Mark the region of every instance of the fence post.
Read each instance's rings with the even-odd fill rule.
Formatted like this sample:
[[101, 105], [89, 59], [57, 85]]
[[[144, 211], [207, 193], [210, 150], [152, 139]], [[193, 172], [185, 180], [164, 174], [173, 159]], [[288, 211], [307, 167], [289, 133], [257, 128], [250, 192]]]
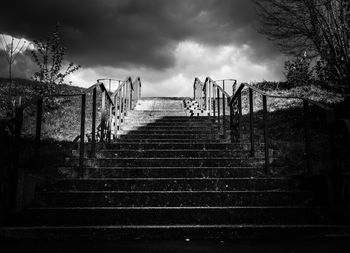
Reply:
[[112, 105], [108, 99], [109, 113], [109, 119], [108, 123], [109, 121], [108, 135], [107, 139], [109, 143], [110, 143], [112, 135], [112, 132], [114, 128], [112, 127], [114, 127], [112, 123], [113, 117], [113, 109]]
[[130, 110], [134, 109], [133, 108], [133, 95], [132, 97], [133, 90], [132, 83], [130, 83], [129, 93], [130, 93], [129, 97], [130, 101], [129, 105], [130, 103]]
[[104, 89], [102, 92], [102, 93], [101, 116], [101, 140], [99, 141], [103, 142], [105, 138], [105, 132], [106, 124], [105, 126], [106, 120], [106, 93]]
[[304, 125], [305, 143], [305, 148], [306, 166], [306, 173], [307, 175], [311, 175], [312, 171], [311, 153], [310, 136], [309, 116], [309, 105], [308, 101], [304, 100], [303, 101], [304, 119]]
[[249, 99], [250, 117], [250, 140], [251, 152], [251, 156], [254, 157], [255, 155], [254, 139], [253, 116], [254, 110], [253, 105], [254, 107], [253, 92], [253, 91], [250, 87], [249, 89]]
[[216, 100], [215, 102], [216, 96], [216, 92], [215, 92], [216, 90], [214, 84], [212, 88], [213, 100], [213, 120], [215, 124], [216, 110]]
[[119, 129], [118, 128], [118, 106], [117, 102], [118, 104], [117, 94], [115, 94], [114, 99], [114, 109], [115, 107], [114, 116], [114, 135], [116, 139], [118, 132]]
[[96, 153], [96, 86], [93, 90], [92, 102], [92, 135], [91, 152], [91, 156], [94, 157], [95, 157]]
[[220, 101], [219, 88], [217, 88], [217, 100], [218, 114], [218, 128], [220, 131]]
[[40, 167], [39, 155], [40, 155], [41, 136], [41, 129], [42, 123], [41, 125], [42, 119], [42, 114], [43, 98], [39, 98], [37, 102], [37, 106], [36, 123], [36, 127], [35, 146], [35, 163], [37, 168]]
[[223, 133], [225, 137], [226, 134], [226, 122], [225, 115], [226, 117], [225, 106], [225, 95], [222, 91], [222, 98], [223, 102], [222, 100], [223, 114]]
[[269, 174], [269, 140], [268, 135], [267, 110], [267, 98], [264, 94], [263, 97], [263, 117], [264, 133], [264, 137], [265, 155], [265, 173], [268, 174]]
[[80, 140], [80, 146], [79, 165], [79, 173], [80, 177], [83, 177], [84, 173], [83, 169], [84, 163], [84, 154], [85, 148], [84, 144], [85, 128], [85, 116], [86, 98], [86, 94], [82, 94], [81, 101], [81, 121]]
[[208, 95], [209, 93], [208, 100], [208, 108], [209, 116], [211, 116], [211, 112], [212, 102], [211, 103], [212, 98], [211, 100], [212, 94], [211, 95], [212, 91], [212, 90], [211, 86], [214, 85], [210, 82], [208, 85]]
[[118, 93], [119, 104], [118, 107], [118, 130], [120, 130], [122, 121], [122, 89], [120, 89]]
[[19, 156], [21, 140], [21, 132], [23, 120], [23, 109], [16, 107], [15, 112], [15, 136], [13, 153], [11, 154], [12, 164], [13, 166], [10, 171], [10, 206], [11, 214], [14, 214], [18, 212], [17, 200], [19, 173], [20, 173], [19, 168]]
[[242, 142], [242, 95], [241, 90], [238, 95], [238, 101], [237, 99], [238, 105], [238, 134], [239, 142]]
[[231, 143], [234, 143], [234, 137], [233, 126], [234, 114], [233, 105], [230, 105], [230, 129]]

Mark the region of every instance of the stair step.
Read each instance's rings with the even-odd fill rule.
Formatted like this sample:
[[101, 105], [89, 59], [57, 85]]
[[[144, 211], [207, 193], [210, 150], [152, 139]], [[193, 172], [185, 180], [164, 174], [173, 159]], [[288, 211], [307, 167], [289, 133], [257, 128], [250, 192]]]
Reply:
[[120, 142], [122, 143], [129, 142], [133, 143], [137, 142], [144, 143], [155, 143], [155, 144], [163, 142], [168, 143], [182, 143], [189, 144], [193, 143], [194, 144], [196, 143], [201, 144], [205, 144], [209, 142], [212, 143], [227, 143], [227, 144], [231, 141], [224, 139], [219, 139], [217, 136], [217, 139], [208, 139], [210, 138], [204, 139], [191, 139], [187, 138], [183, 139], [169, 139], [164, 137], [164, 139], [146, 139], [148, 138], [143, 139], [138, 137], [134, 138], [130, 138], [132, 137], [128, 138], [117, 139], [115, 142], [116, 143]]
[[[229, 143], [207, 142], [202, 143], [190, 142], [185, 139], [183, 143], [166, 142], [152, 143], [128, 142], [119, 141], [105, 145], [107, 149], [119, 150], [124, 149], [143, 150], [172, 149], [177, 150], [184, 149], [207, 150], [211, 149], [220, 150], [250, 150], [250, 143], [233, 144]], [[261, 144], [260, 147], [264, 147]]]
[[[192, 158], [185, 157], [169, 158], [149, 157], [145, 158], [133, 157], [129, 157], [127, 158], [103, 158], [93, 159], [85, 158], [84, 163], [86, 167], [142, 167], [146, 166], [155, 167], [166, 167], [170, 166], [179, 167], [183, 166], [204, 167], [209, 167], [213, 166], [222, 167], [234, 167], [248, 165], [264, 165], [264, 158], [242, 158], [220, 157], [204, 157], [198, 158], [190, 157]], [[66, 158], [66, 166], [79, 166], [79, 158]]]
[[130, 126], [153, 127], [195, 127], [193, 128], [202, 127], [214, 127], [210, 120], [210, 122], [183, 121], [184, 122], [164, 121], [150, 121], [152, 120], [147, 121], [143, 121], [137, 120], [138, 121], [125, 119], [124, 121], [125, 123], [121, 127]]
[[178, 130], [168, 129], [166, 130], [122, 130], [118, 131], [118, 135], [143, 135], [147, 136], [152, 135], [161, 135], [159, 136], [166, 135], [211, 135], [215, 134], [213, 131], [209, 130]]
[[121, 179], [113, 178], [107, 178], [103, 179], [99, 178], [89, 178], [87, 179], [60, 179], [52, 186], [54, 189], [65, 190], [70, 190], [89, 191], [93, 190], [98, 191], [160, 191], [201, 191], [228, 191], [257, 190], [297, 190], [297, 181], [290, 178], [125, 178]]
[[5, 227], [0, 228], [0, 238], [4, 240], [34, 240], [38, 241], [55, 239], [68, 241], [83, 240], [97, 240], [110, 241], [143, 239], [180, 240], [203, 240], [207, 239], [226, 240], [249, 239], [285, 239], [324, 238], [338, 237], [339, 238], [349, 238], [350, 234], [350, 226], [338, 225], [314, 225], [310, 224], [292, 225], [294, 224], [287, 225], [283, 224], [279, 225], [242, 224], [228, 225], [217, 225], [165, 225], [161, 226], [157, 225], [101, 226], [59, 226]]
[[[121, 150], [100, 150], [97, 154], [97, 158], [116, 158], [139, 157], [159, 157], [157, 158], [166, 157], [209, 157], [222, 157], [241, 158], [250, 156], [250, 152], [242, 150], [200, 150], [193, 149], [181, 150], [173, 150], [171, 149], [167, 150], [163, 149], [155, 150], [130, 150], [125, 149]], [[262, 149], [261, 152], [257, 152], [256, 155], [261, 157], [263, 156]]]
[[198, 133], [196, 134], [177, 134], [169, 133], [163, 132], [165, 133], [149, 134], [145, 134], [136, 132], [134, 133], [130, 133], [126, 135], [123, 135], [119, 136], [120, 141], [121, 140], [128, 139], [137, 139], [135, 140], [142, 139], [142, 140], [149, 139], [168, 139], [166, 140], [175, 139], [188, 139], [197, 140], [195, 139], [206, 140], [214, 139], [216, 138], [216, 134], [209, 134], [211, 133], [205, 134]]
[[[265, 176], [261, 169], [254, 167], [180, 167], [104, 167], [90, 168], [83, 168], [86, 177], [97, 178], [170, 178], [199, 178], [216, 177], [220, 178], [229, 177], [242, 177]], [[57, 170], [65, 177], [74, 178], [78, 177], [79, 173], [79, 169], [76, 167], [61, 167]]]
[[140, 125], [130, 125], [126, 124], [122, 126], [122, 130], [131, 131], [135, 130], [140, 131], [151, 131], [156, 130], [156, 131], [160, 130], [163, 131], [174, 130], [178, 130], [178, 131], [191, 129], [193, 131], [202, 131], [200, 130], [208, 131], [208, 130], [212, 131], [214, 128], [214, 126], [193, 126], [187, 127], [189, 126], [175, 125], [168, 126], [166, 125], [154, 126], [144, 125], [146, 126]]
[[261, 207], [118, 207], [86, 207], [82, 208], [78, 207], [70, 208], [32, 208], [27, 210], [22, 217], [24, 225], [46, 225], [53, 226], [58, 225], [62, 226], [103, 225], [220, 225], [243, 224], [302, 224], [306, 222], [309, 224], [319, 224], [323, 221], [322, 216], [318, 207], [277, 207], [263, 206]]
[[200, 206], [269, 206], [273, 205], [280, 206], [305, 205], [309, 203], [311, 196], [309, 192], [295, 191], [77, 191], [73, 190], [71, 191], [50, 191], [41, 193], [42, 203], [46, 203], [47, 206], [56, 207], [86, 207], [90, 206], [101, 207], [130, 207], [134, 206], [145, 207], [149, 206], [160, 207]]

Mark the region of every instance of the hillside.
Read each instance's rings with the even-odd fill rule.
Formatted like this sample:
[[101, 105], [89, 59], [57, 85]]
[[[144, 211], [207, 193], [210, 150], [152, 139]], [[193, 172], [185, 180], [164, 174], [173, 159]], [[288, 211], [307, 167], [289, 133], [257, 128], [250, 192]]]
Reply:
[[[70, 97], [68, 98], [61, 98], [45, 99], [44, 101], [43, 110], [42, 139], [50, 139], [58, 141], [71, 141], [79, 134], [80, 128], [80, 119], [81, 97]], [[14, 79], [12, 86], [11, 93], [21, 97], [23, 104], [36, 96], [40, 96], [52, 94], [80, 94], [86, 89], [84, 88], [63, 84], [58, 85], [50, 84], [44, 84], [33, 81], [21, 79]], [[33, 137], [35, 133], [35, 128], [36, 106], [32, 105], [24, 111], [23, 134], [24, 137]], [[7, 79], [0, 79], [0, 118], [6, 118], [6, 114], [11, 108], [8, 100], [9, 86]], [[92, 103], [91, 94], [87, 96], [86, 107], [86, 121], [87, 131], [91, 131], [91, 121]], [[97, 100], [98, 112], [99, 112], [101, 101]]]

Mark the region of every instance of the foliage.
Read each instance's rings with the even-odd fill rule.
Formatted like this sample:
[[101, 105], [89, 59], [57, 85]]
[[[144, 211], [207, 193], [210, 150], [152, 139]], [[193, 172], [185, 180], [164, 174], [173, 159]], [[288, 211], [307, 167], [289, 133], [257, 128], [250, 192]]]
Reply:
[[276, 43], [283, 52], [296, 56], [302, 55], [304, 51], [312, 52], [311, 57], [319, 56], [325, 64], [321, 65], [326, 68], [324, 73], [333, 78], [338, 86], [342, 87], [349, 92], [350, 90], [350, 2], [346, 0], [306, 0], [302, 1], [296, 0], [281, 1], [277, 0], [255, 0], [261, 22], [260, 31]]
[[312, 79], [312, 71], [310, 71], [310, 60], [306, 57], [306, 53], [303, 57], [298, 57], [294, 60], [289, 60], [285, 62], [284, 67], [284, 68], [286, 72], [284, 74], [288, 83], [290, 87], [295, 87], [302, 86], [309, 83]]
[[35, 63], [39, 66], [39, 71], [34, 74], [33, 79], [36, 81], [47, 83], [55, 83], [62, 84], [65, 77], [76, 71], [82, 66], [76, 65], [72, 62], [69, 63], [67, 68], [62, 72], [61, 72], [64, 61], [64, 57], [66, 53], [66, 47], [62, 46], [62, 41], [59, 32], [59, 26], [57, 25], [54, 33], [46, 38], [46, 40], [34, 40], [34, 44], [36, 49], [32, 51], [32, 56]]

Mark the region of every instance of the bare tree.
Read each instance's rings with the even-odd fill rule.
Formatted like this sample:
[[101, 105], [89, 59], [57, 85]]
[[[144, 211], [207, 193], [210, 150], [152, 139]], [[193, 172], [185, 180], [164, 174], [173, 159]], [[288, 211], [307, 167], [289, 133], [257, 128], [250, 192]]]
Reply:
[[67, 68], [62, 72], [62, 66], [64, 62], [64, 57], [66, 53], [66, 48], [62, 44], [59, 32], [59, 26], [57, 25], [54, 33], [46, 38], [46, 40], [34, 40], [35, 50], [32, 51], [32, 55], [34, 62], [38, 65], [39, 69], [34, 75], [33, 78], [34, 80], [46, 83], [62, 83], [65, 77], [79, 69], [81, 65], [76, 65], [72, 62], [68, 64]]
[[[5, 39], [6, 35], [2, 34], [0, 36], [0, 43], [2, 47], [3, 50], [2, 50], [8, 63], [9, 69], [9, 80], [10, 84], [9, 89], [9, 95], [10, 99], [12, 96], [11, 92], [12, 80], [12, 66], [14, 63], [18, 55], [23, 52], [27, 49], [30, 43], [27, 43], [27, 41], [21, 38], [22, 39], [16, 39], [12, 36], [6, 36], [9, 37], [9, 41]], [[14, 41], [17, 40], [17, 43]]]
[[286, 0], [282, 1], [278, 0], [254, 0], [256, 3], [261, 25], [259, 31], [275, 42], [283, 52], [300, 57], [306, 50], [313, 57], [319, 56], [325, 62], [326, 66], [334, 76], [336, 82], [345, 88], [349, 91], [350, 81], [350, 2], [347, 0]]

